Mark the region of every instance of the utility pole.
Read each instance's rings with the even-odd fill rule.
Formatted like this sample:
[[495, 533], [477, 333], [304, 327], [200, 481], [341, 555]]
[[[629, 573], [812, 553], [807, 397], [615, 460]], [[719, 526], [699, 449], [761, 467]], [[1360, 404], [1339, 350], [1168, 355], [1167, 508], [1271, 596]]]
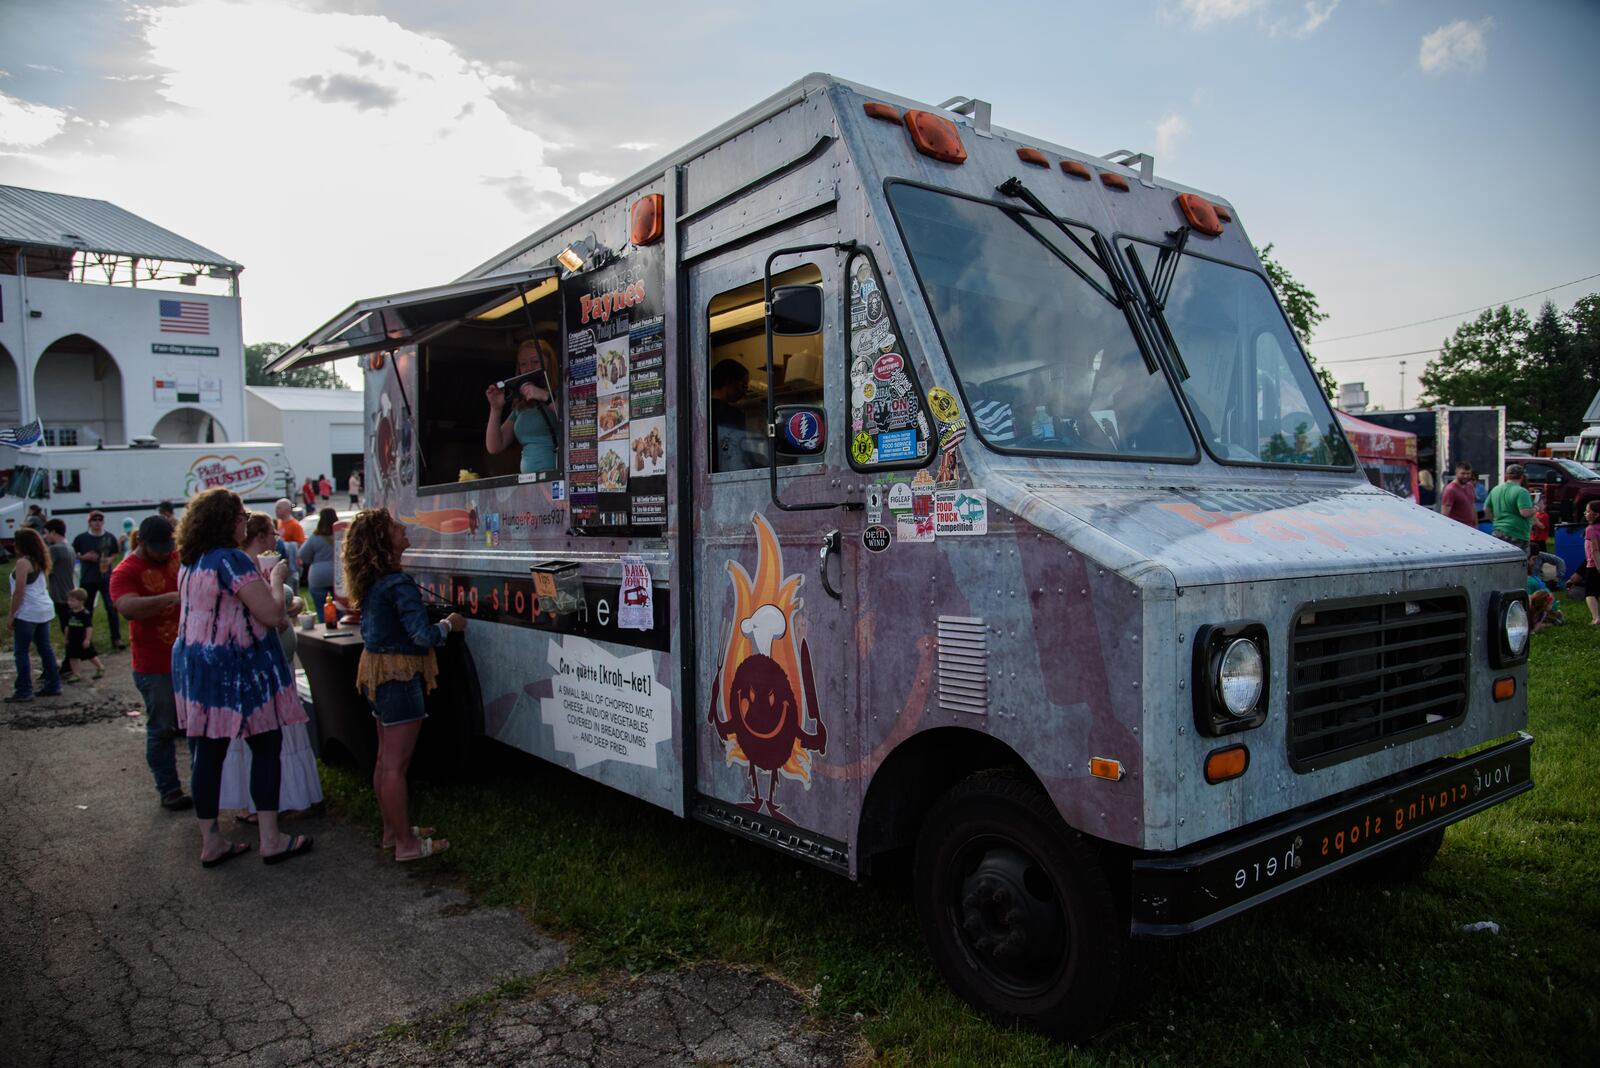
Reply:
[[1402, 359], [1399, 363], [1400, 373], [1400, 408], [1405, 409], [1405, 389], [1406, 381], [1405, 376], [1406, 360]]

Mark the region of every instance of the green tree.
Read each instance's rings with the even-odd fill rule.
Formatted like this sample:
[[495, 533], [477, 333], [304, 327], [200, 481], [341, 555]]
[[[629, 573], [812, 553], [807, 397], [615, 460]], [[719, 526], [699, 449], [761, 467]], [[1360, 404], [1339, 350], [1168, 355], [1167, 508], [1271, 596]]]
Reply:
[[1425, 406], [1439, 404], [1457, 406], [1506, 405], [1508, 435], [1541, 444], [1546, 435], [1540, 397], [1533, 384], [1532, 365], [1528, 357], [1529, 337], [1534, 325], [1525, 311], [1504, 305], [1482, 312], [1475, 320], [1461, 325], [1442, 345], [1439, 355], [1428, 363], [1421, 377], [1423, 395], [1418, 402]]
[[267, 374], [266, 367], [271, 361], [290, 347], [286, 344], [273, 342], [245, 345], [246, 386], [292, 386], [329, 389], [347, 388], [330, 366], [326, 365], [298, 368], [275, 375]]
[[1256, 250], [1268, 277], [1310, 363], [1328, 399], [1336, 399], [1338, 383], [1330, 372], [1319, 366], [1309, 347], [1311, 337], [1317, 326], [1328, 318], [1328, 313], [1321, 311], [1318, 299], [1310, 289], [1294, 277], [1291, 272], [1272, 257], [1274, 245], [1270, 243], [1264, 248]]

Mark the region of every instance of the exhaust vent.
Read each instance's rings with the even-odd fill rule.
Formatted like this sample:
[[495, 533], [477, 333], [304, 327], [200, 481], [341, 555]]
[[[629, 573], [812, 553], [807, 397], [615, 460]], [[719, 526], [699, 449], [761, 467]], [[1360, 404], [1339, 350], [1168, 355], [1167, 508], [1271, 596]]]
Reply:
[[987, 628], [981, 618], [939, 616], [938, 621], [938, 688], [939, 702], [941, 710], [986, 715], [989, 701], [987, 663]]

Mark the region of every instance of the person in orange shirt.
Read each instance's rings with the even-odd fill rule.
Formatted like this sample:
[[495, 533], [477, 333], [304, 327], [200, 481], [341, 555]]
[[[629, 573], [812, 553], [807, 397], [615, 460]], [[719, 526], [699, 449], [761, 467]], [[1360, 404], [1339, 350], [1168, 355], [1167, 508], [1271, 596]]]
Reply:
[[289, 576], [297, 576], [299, 572], [298, 554], [301, 546], [306, 540], [306, 535], [302, 525], [293, 515], [291, 502], [285, 498], [280, 498], [275, 504], [276, 524], [278, 534], [284, 545], [285, 557], [289, 564]]

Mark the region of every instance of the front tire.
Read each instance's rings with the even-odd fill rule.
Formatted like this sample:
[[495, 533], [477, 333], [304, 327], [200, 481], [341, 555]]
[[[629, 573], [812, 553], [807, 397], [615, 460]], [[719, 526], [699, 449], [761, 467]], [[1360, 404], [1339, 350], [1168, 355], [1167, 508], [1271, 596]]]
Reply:
[[949, 791], [928, 814], [918, 839], [914, 876], [918, 920], [936, 967], [958, 996], [1003, 1023], [1024, 1026], [1066, 1041], [1078, 1041], [1097, 1032], [1110, 1016], [1132, 968], [1127, 916], [1118, 905], [1100, 858], [1088, 841], [1065, 825], [1043, 792], [1012, 774], [989, 772], [972, 776]]

